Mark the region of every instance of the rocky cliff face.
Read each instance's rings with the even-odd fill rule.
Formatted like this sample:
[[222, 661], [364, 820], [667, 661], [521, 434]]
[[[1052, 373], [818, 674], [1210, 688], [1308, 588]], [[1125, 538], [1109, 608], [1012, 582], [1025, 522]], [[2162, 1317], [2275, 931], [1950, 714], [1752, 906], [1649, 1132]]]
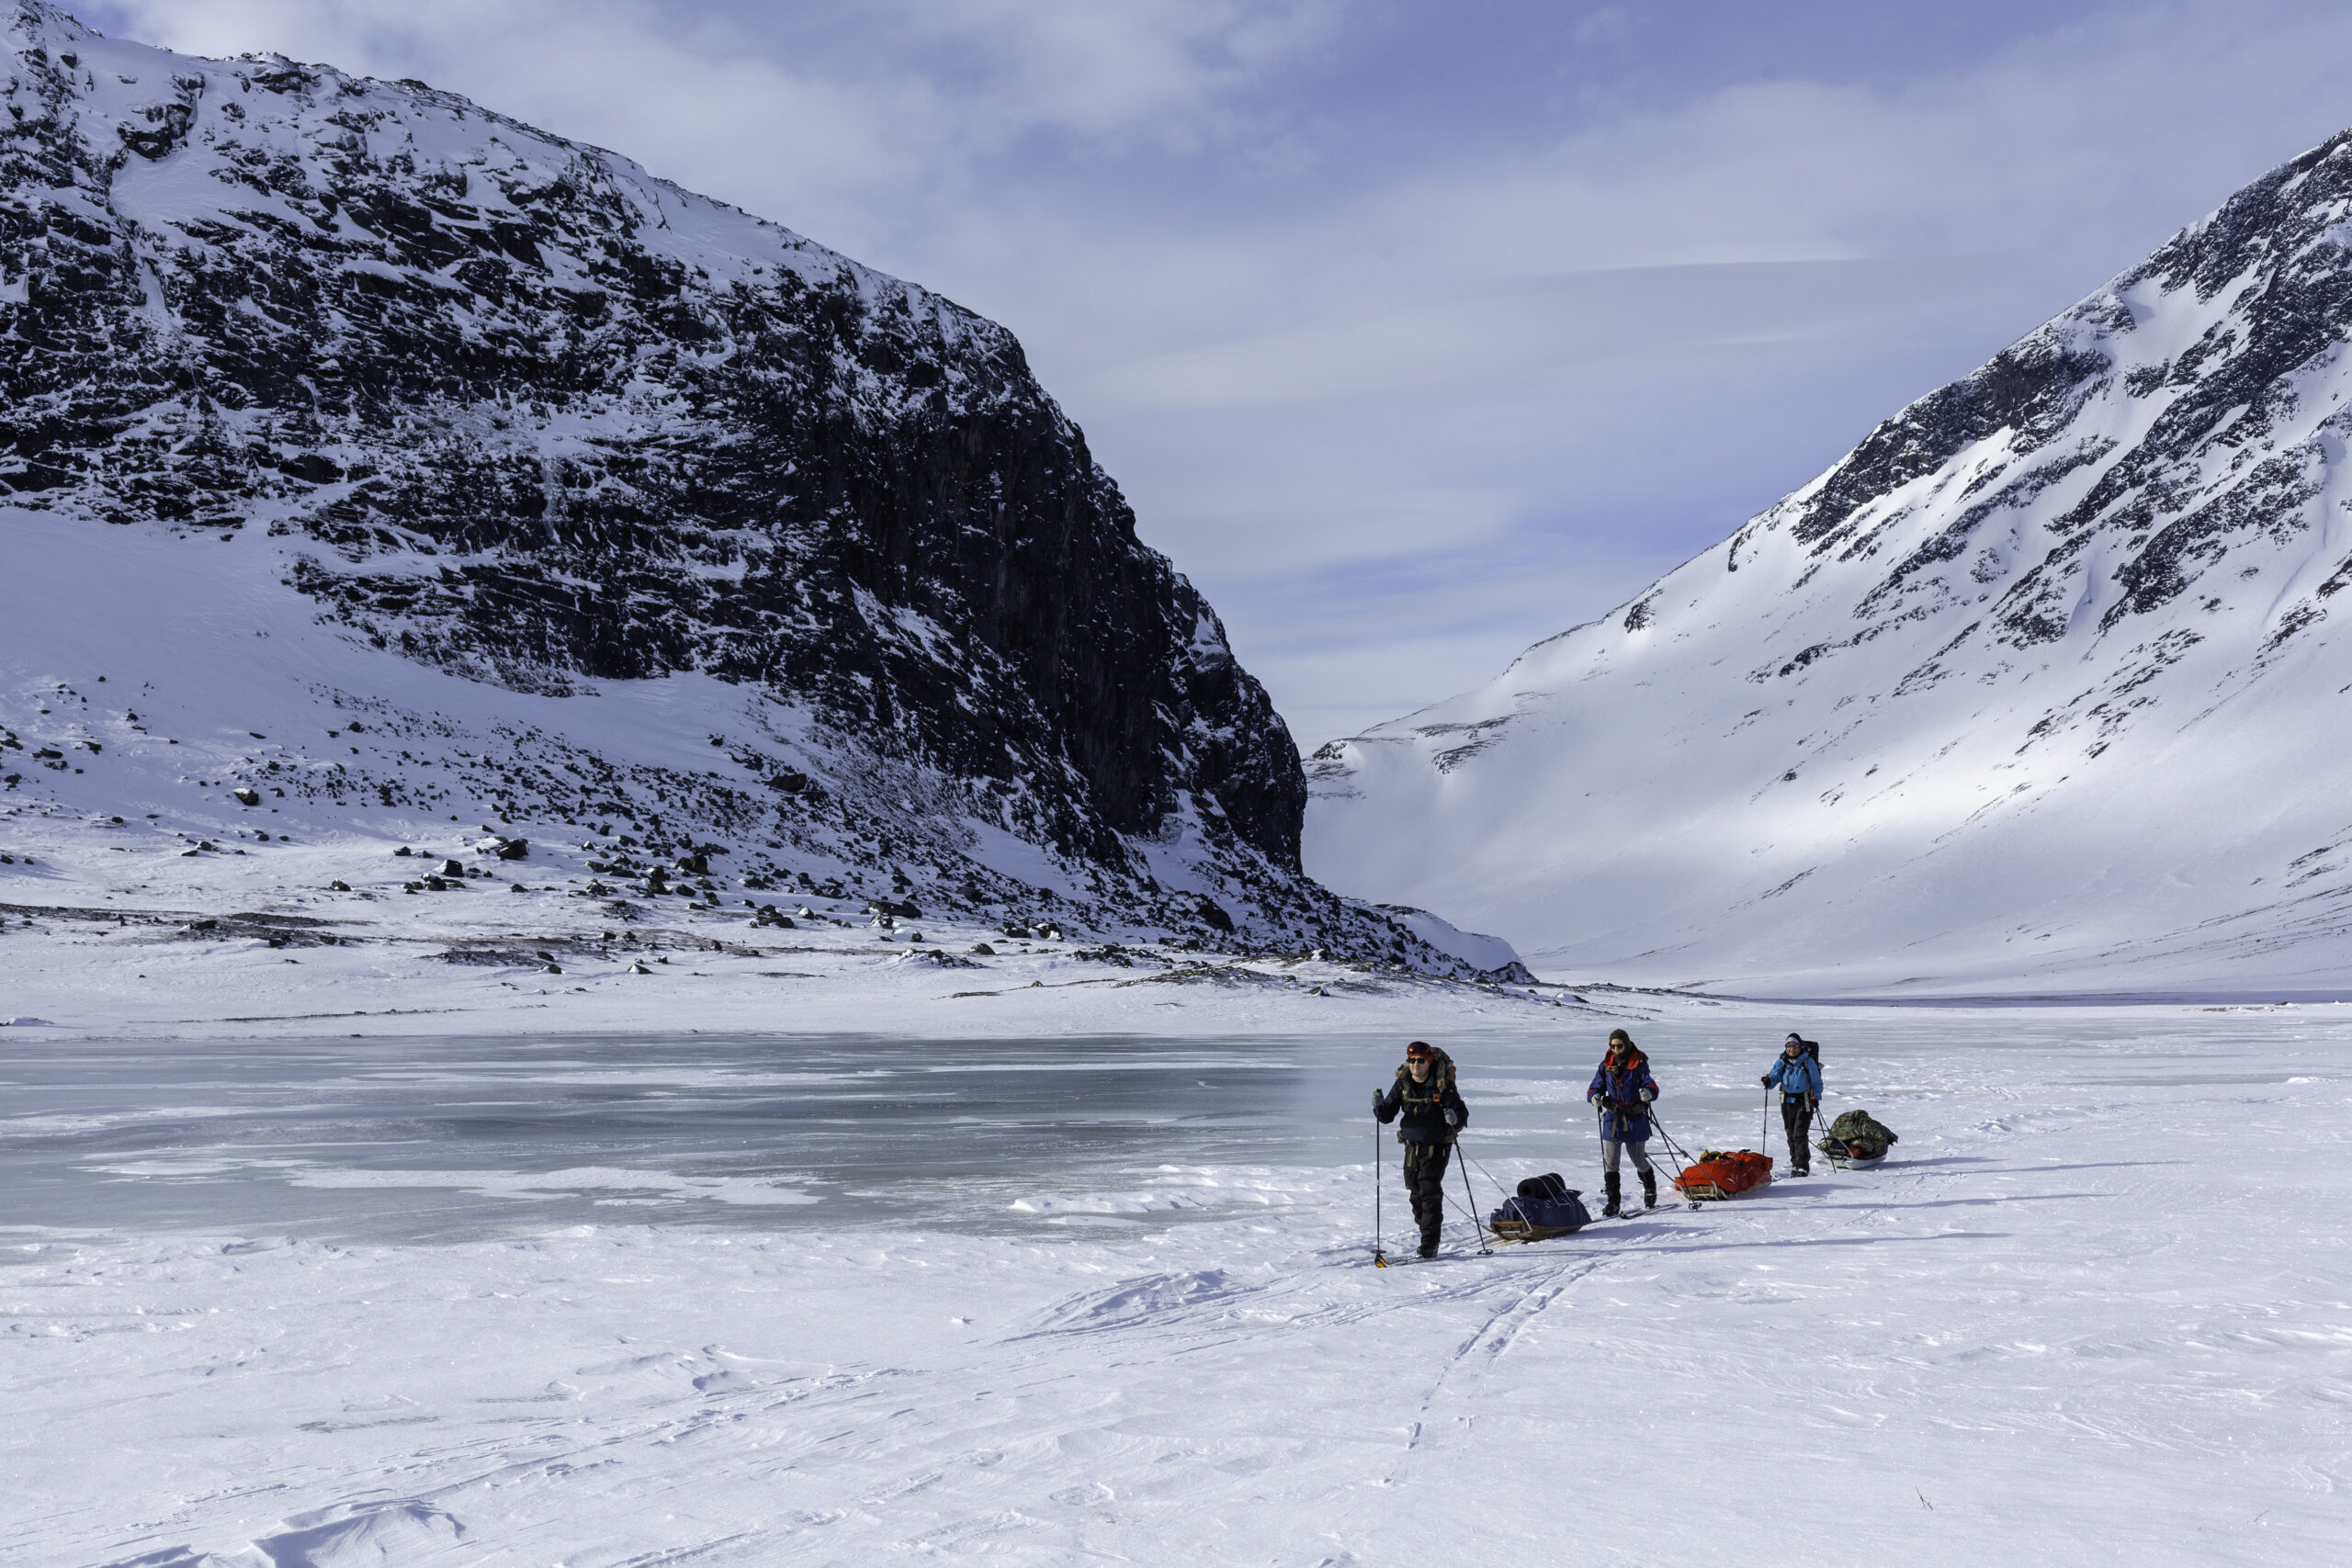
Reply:
[[2352, 947], [2342, 694], [2352, 689], [2352, 492], [2345, 466], [2352, 388], [2352, 133], [2273, 171], [2132, 269], [1966, 378], [1920, 400], [1875, 430], [1842, 461], [1610, 616], [1533, 648], [1492, 685], [1319, 753], [1308, 865], [1348, 892], [1434, 903], [1573, 967], [1640, 976], [1828, 988], [2334, 987]]
[[[525, 696], [584, 697], [616, 683], [697, 677], [735, 692], [707, 721], [733, 768], [698, 830], [775, 838], [779, 857], [889, 871], [901, 886], [1003, 898], [1054, 886], [1100, 914], [1210, 933], [1237, 919], [1261, 938], [1389, 947], [1402, 934], [1378, 915], [1342, 907], [1298, 874], [1304, 780], [1285, 729], [1191, 584], [1136, 538], [1133, 514], [1002, 327], [598, 150], [566, 142], [417, 83], [384, 84], [277, 58], [211, 62], [102, 39], [46, 4], [7, 8], [0, 137], [0, 482], [19, 512], [264, 548], [322, 626], [410, 661]], [[517, 751], [469, 788], [515, 818], [688, 811], [571, 779]], [[402, 706], [399, 690], [343, 694]], [[405, 798], [413, 779], [374, 777]]]

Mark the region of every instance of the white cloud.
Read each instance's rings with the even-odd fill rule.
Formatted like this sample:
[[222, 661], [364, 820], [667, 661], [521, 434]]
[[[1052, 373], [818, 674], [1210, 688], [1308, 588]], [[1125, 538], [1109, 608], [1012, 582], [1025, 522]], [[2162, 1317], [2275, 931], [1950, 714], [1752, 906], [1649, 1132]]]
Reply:
[[1983, 280], [1982, 264], [1973, 260], [1887, 258], [1842, 261], [1747, 262], [1627, 268], [1506, 280], [1453, 295], [1306, 323], [1236, 341], [1150, 356], [1113, 369], [1098, 382], [1104, 393], [1141, 407], [1261, 406], [1515, 386], [1531, 378], [1628, 359], [1651, 364], [1701, 349], [1754, 346], [1854, 334], [1918, 309], [1922, 298], [1962, 295]]

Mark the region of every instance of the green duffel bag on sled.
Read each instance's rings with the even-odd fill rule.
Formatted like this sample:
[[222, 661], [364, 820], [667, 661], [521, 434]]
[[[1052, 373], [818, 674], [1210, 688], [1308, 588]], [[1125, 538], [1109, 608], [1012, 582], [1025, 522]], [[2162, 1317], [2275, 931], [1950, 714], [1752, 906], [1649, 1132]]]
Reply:
[[1842, 1167], [1873, 1163], [1883, 1158], [1891, 1145], [1899, 1140], [1898, 1135], [1865, 1111], [1858, 1110], [1841, 1113], [1815, 1146], [1831, 1158], [1833, 1166]]

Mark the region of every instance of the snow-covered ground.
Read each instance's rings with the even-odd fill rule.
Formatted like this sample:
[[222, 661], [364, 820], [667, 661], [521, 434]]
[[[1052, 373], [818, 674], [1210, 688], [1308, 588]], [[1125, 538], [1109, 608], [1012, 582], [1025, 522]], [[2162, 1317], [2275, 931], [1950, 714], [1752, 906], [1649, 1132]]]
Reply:
[[[2352, 1128], [2347, 1008], [1771, 1009], [1615, 992], [1580, 1012], [1475, 988], [1348, 998], [1283, 982], [1179, 987], [1182, 1010], [1132, 1001], [1160, 987], [1048, 987], [946, 1006], [897, 968], [808, 983], [769, 1028], [833, 1028], [863, 995], [871, 1034], [748, 1033], [754, 987], [678, 969], [596, 982], [533, 1036], [458, 978], [466, 1015], [234, 1026], [211, 1007], [261, 956], [213, 953], [164, 984], [208, 1024], [0, 1031], [3, 1377], [11, 1421], [0, 1557], [36, 1565], [784, 1562], [2331, 1562], [2343, 1553], [2352, 1275], [2325, 1156]], [[1824, 1040], [1835, 1109], [1864, 1105], [1904, 1134], [1884, 1168], [1782, 1182], [1736, 1204], [1601, 1224], [1574, 1238], [1478, 1257], [1458, 1220], [1437, 1264], [1369, 1268], [1374, 1150], [1400, 1210], [1394, 1157], [1359, 1107], [1408, 1030], [1443, 1040], [1462, 1060], [1478, 1165], [1502, 1181], [1549, 1168], [1598, 1187], [1581, 1088], [1609, 1017], [1623, 1019], [1657, 1059], [1669, 1128], [1691, 1145], [1753, 1143], [1771, 1042], [1792, 1026]], [[609, 1028], [655, 987], [679, 1009], [665, 1033]], [[371, 1009], [386, 998], [357, 974], [311, 982]]]

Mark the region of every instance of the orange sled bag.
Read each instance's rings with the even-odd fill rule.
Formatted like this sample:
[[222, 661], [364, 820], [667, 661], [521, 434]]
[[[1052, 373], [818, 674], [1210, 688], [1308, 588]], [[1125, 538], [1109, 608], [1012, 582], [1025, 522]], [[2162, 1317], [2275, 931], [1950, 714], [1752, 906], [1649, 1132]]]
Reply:
[[1673, 1181], [1687, 1199], [1696, 1201], [1727, 1200], [1769, 1185], [1772, 1179], [1772, 1161], [1770, 1156], [1746, 1150], [1731, 1151], [1704, 1150], [1699, 1162], [1685, 1168]]

